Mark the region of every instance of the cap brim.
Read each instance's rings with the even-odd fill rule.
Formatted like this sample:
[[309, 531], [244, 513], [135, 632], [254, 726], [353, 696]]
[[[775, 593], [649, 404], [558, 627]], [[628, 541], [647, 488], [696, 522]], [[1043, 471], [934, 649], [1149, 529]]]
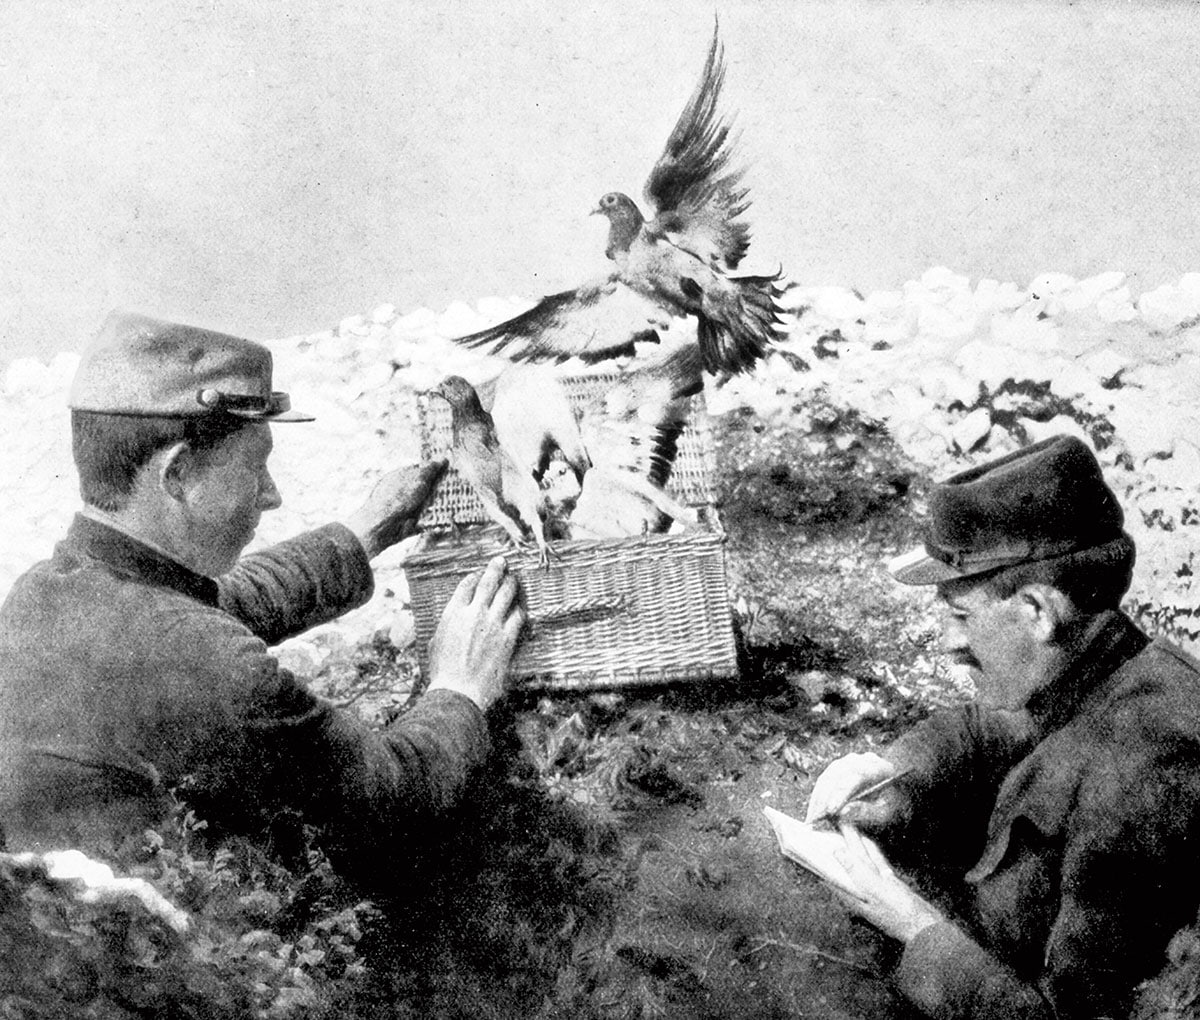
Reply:
[[906, 585], [935, 585], [967, 576], [968, 572], [954, 567], [930, 555], [923, 546], [919, 546], [906, 553], [896, 557], [889, 561], [887, 569], [896, 580]]
[[234, 411], [226, 411], [230, 415], [252, 421], [260, 421], [268, 423], [309, 422], [314, 421], [315, 417], [296, 410], [289, 410], [272, 415]]

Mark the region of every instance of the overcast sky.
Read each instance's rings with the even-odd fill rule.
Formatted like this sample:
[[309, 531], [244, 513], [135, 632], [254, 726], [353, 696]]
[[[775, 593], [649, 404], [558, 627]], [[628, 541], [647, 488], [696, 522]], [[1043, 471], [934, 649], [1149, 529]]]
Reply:
[[726, 108], [737, 114], [754, 200], [750, 269], [782, 266], [796, 280], [876, 289], [897, 287], [934, 265], [1025, 283], [1040, 271], [1128, 271], [1136, 294], [1199, 269], [1200, 107], [1194, 67], [1200, 47], [1200, 6], [1189, 4], [810, 2], [803, 0], [546, 3], [476, 0], [407, 3], [390, 0], [6, 0], [0, 62], [0, 363], [17, 354], [77, 347], [111, 306], [128, 306], [264, 338], [318, 330], [386, 301], [407, 309], [490, 295], [537, 297], [604, 270], [602, 221], [587, 214], [605, 190], [623, 190], [635, 197], [702, 68], [716, 10], [727, 52]]

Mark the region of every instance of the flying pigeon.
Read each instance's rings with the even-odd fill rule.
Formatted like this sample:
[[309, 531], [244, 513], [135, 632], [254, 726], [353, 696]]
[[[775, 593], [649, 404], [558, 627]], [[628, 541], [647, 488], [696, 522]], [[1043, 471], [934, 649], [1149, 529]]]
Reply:
[[546, 297], [525, 313], [485, 330], [455, 339], [458, 343], [517, 361], [563, 361], [576, 355], [589, 364], [624, 353], [632, 354], [635, 340], [657, 340], [657, 330], [668, 326], [671, 318], [695, 316], [703, 368], [710, 373], [738, 372], [753, 365], [781, 334], [779, 272], [772, 275], [731, 276], [748, 250], [751, 232], [742, 218], [750, 204], [740, 169], [730, 169], [733, 146], [728, 123], [718, 114], [718, 101], [725, 74], [723, 51], [716, 26], [703, 75], [682, 113], [646, 183], [643, 196], [655, 215], [648, 220], [632, 199], [619, 191], [605, 194], [594, 211], [610, 221], [606, 253], [616, 268], [602, 279]]
[[539, 550], [539, 564], [548, 566], [549, 552], [539, 511], [540, 489], [531, 471], [518, 465], [499, 443], [492, 417], [483, 407], [473, 386], [460, 376], [448, 376], [433, 392], [443, 397], [451, 407], [452, 429], [451, 457], [454, 467], [475, 491], [489, 517], [503, 528], [518, 547], [525, 546], [525, 530], [531, 532]]

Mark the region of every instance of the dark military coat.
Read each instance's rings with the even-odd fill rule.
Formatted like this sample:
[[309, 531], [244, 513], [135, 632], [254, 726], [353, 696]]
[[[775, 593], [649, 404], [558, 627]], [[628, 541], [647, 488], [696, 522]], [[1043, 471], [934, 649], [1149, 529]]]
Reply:
[[893, 745], [887, 757], [915, 771], [900, 782], [900, 815], [882, 843], [895, 859], [934, 889], [951, 894], [959, 923], [935, 924], [906, 947], [896, 977], [902, 991], [931, 1016], [951, 1018], [1124, 1017], [1136, 983], [1162, 969], [1166, 944], [1177, 929], [1194, 920], [1200, 899], [1200, 664], [1164, 640], [1149, 641], [1125, 616], [1109, 612], [1092, 623], [1087, 652], [1018, 713], [971, 707], [933, 717]]
[[317, 697], [270, 654], [268, 646], [335, 617], [369, 599], [374, 581], [364, 550], [349, 529], [332, 524], [249, 556], [218, 581], [203, 577], [105, 525], [80, 515], [52, 556], [19, 578], [0, 611], [0, 818], [11, 850], [76, 847], [100, 854], [113, 853], [161, 820], [175, 790], [206, 818], [231, 831], [257, 832], [277, 814], [293, 811], [324, 830], [327, 850], [353, 873], [379, 874], [404, 857], [428, 823], [458, 799], [472, 767], [482, 760], [488, 745], [484, 716], [471, 700], [454, 692], [430, 692], [392, 727], [380, 732]]

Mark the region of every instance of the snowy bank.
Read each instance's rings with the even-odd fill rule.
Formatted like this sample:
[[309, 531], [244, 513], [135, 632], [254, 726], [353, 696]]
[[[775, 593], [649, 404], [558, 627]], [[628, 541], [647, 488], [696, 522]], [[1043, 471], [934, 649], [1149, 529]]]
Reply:
[[[861, 294], [839, 287], [792, 287], [784, 298], [795, 318], [789, 339], [752, 373], [709, 386], [708, 403], [714, 415], [747, 405], [767, 417], [786, 417], [805, 393], [819, 390], [883, 423], [915, 462], [937, 477], [1055, 432], [1073, 432], [1092, 444], [1124, 504], [1140, 553], [1132, 598], [1188, 631], [1199, 599], [1192, 586], [1194, 531], [1200, 523], [1200, 273], [1134, 298], [1119, 272], [1078, 280], [1057, 272], [1040, 275], [1027, 285], [970, 279], [937, 267], [896, 291]], [[331, 330], [269, 342], [276, 359], [276, 385], [291, 392], [294, 406], [316, 414], [317, 423], [276, 427], [273, 469], [286, 506], [263, 519], [255, 547], [349, 513], [384, 469], [419, 458], [414, 396], [453, 371], [477, 382], [494, 374], [497, 363], [451, 344], [447, 338], [485, 328], [530, 306], [520, 299], [485, 298], [473, 306], [458, 301], [440, 313], [422, 308], [402, 312], [390, 304], [346, 318]], [[78, 357], [61, 353], [48, 364], [22, 358], [8, 365], [0, 395], [0, 421], [6, 435], [5, 539], [0, 542], [0, 594], [31, 563], [46, 556], [67, 525], [77, 503], [64, 398]], [[380, 559], [376, 596], [369, 605], [289, 646], [296, 665], [319, 661], [329, 646], [387, 631], [401, 644], [412, 634], [399, 548]]]

